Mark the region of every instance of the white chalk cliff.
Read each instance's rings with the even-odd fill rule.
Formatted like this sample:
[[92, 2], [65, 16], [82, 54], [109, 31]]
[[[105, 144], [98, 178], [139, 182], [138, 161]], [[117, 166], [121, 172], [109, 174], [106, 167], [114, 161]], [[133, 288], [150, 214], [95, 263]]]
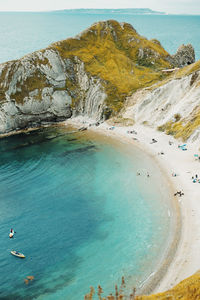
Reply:
[[[177, 77], [175, 73], [168, 82], [162, 85], [140, 90], [127, 99], [126, 107], [123, 113], [123, 118], [132, 118], [136, 123], [145, 124], [154, 128], [162, 128], [163, 125], [168, 124], [172, 127], [175, 127], [178, 123], [182, 125], [182, 130], [188, 130], [193, 126], [193, 131], [188, 132], [189, 135], [185, 132], [187, 140], [194, 141], [200, 138], [200, 71], [195, 71], [190, 74], [182, 77]], [[178, 127], [176, 131], [180, 130]], [[192, 68], [191, 64], [190, 68]]]

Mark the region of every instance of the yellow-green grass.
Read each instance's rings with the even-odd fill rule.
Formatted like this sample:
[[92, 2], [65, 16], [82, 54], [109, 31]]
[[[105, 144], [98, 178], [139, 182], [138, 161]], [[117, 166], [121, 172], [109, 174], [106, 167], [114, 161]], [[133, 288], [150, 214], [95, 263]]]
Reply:
[[[53, 44], [50, 48], [57, 49], [62, 58], [68, 58], [73, 59], [75, 56], [85, 63], [85, 69], [88, 74], [102, 79], [108, 96], [107, 103], [112, 110], [117, 112], [122, 108], [125, 97], [140, 88], [152, 85], [154, 83], [164, 79], [166, 76], [161, 73], [161, 69], [170, 67], [170, 65], [166, 58], [167, 58], [168, 54], [159, 43], [155, 43], [155, 41], [150, 41], [138, 35], [136, 31], [129, 24], [125, 24], [123, 29], [117, 21], [108, 21], [107, 23], [103, 22], [99, 22], [83, 33], [79, 38], [70, 39]], [[140, 49], [149, 55], [142, 58], [138, 57], [139, 49]]]
[[191, 74], [197, 71], [200, 71], [200, 60], [192, 64], [178, 70], [175, 75], [176, 78], [180, 78]]
[[200, 272], [197, 272], [192, 276], [180, 282], [180, 283], [170, 290], [165, 292], [147, 296], [137, 296], [136, 295], [135, 300], [199, 300], [200, 298]]
[[[186, 76], [188, 76], [192, 74], [194, 74], [199, 71], [200, 71], [200, 60], [192, 64], [179, 69], [180, 70], [176, 70], [167, 76], [161, 81], [160, 81], [154, 85], [149, 88], [152, 90], [153, 90], [162, 86], [172, 80], [176, 79], [180, 79]], [[196, 86], [200, 86], [200, 79], [196, 84]]]
[[194, 117], [190, 116], [190, 119], [186, 120], [184, 120], [184, 119], [173, 122], [174, 121], [169, 121], [161, 126], [158, 127], [158, 130], [163, 131], [167, 134], [172, 135], [176, 138], [180, 138], [184, 141], [186, 141], [192, 134], [196, 129], [200, 127], [200, 110], [199, 110], [192, 116]]

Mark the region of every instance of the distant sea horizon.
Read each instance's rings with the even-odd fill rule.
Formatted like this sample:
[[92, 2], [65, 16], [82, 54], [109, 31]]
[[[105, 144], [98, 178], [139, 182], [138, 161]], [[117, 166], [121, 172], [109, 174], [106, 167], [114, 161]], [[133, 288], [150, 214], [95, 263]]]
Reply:
[[0, 13], [25, 13], [23, 12], [30, 13], [50, 13], [54, 12], [73, 13], [94, 13], [92, 14], [99, 13], [97, 14], [104, 13], [111, 13], [109, 12], [116, 13], [123, 13], [140, 14], [138, 15], [145, 14], [156, 14], [167, 15], [186, 16], [200, 16], [200, 13], [172, 13], [161, 11], [156, 11], [149, 8], [99, 8], [67, 8], [65, 9], [45, 10], [4, 10], [0, 11]]
[[149, 9], [138, 10], [130, 9], [76, 9], [69, 10], [38, 12], [0, 12], [0, 63], [12, 60], [19, 59], [28, 54], [47, 47], [52, 43], [75, 36], [89, 27], [94, 23], [103, 20], [114, 19], [120, 22], [126, 22], [131, 24], [140, 35], [144, 36], [148, 39], [156, 39], [160, 41], [162, 45], [169, 54], [175, 54], [179, 46], [183, 44], [192, 44], [195, 50], [196, 60], [200, 59], [200, 38], [199, 34], [200, 22], [200, 15], [177, 15], [155, 12]]
[[107, 9], [101, 8], [73, 8], [69, 9], [65, 9], [47, 10], [41, 10], [43, 11], [37, 10], [25, 10], [19, 11], [21, 10], [14, 11], [16, 10], [6, 11], [0, 11], [1, 12], [28, 12], [32, 13], [37, 12], [35, 13], [42, 12], [65, 12], [84, 13], [107, 13], [105, 12], [110, 13], [110, 12], [117, 13], [123, 13], [142, 14], [150, 13], [151, 14], [168, 14], [165, 12], [155, 11], [151, 9], [147, 8], [105, 8]]

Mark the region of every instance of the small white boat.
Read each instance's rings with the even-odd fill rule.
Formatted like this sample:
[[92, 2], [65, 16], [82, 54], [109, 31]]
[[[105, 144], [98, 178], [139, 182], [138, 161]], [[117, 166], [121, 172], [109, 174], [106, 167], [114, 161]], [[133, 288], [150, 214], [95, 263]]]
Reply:
[[10, 253], [15, 256], [16, 256], [20, 258], [25, 258], [25, 255], [24, 254], [17, 251], [13, 251], [13, 249]]

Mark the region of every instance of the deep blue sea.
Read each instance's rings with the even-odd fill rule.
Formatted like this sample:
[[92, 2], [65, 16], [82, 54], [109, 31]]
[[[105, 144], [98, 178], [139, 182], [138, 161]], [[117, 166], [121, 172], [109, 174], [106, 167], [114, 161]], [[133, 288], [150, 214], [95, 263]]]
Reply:
[[[134, 286], [138, 287], [154, 272], [168, 241], [171, 222], [168, 215], [170, 193], [165, 179], [156, 164], [144, 153], [132, 145], [128, 145], [111, 140], [107, 137], [97, 136], [87, 133], [72, 133], [70, 128], [60, 127], [51, 127], [29, 133], [25, 133], [0, 139], [0, 268], [0, 299], [9, 300], [43, 299], [48, 300], [78, 300], [83, 299], [90, 286], [96, 287], [100, 284], [107, 295], [114, 291], [115, 283], [120, 287], [121, 277], [125, 277], [127, 290]], [[17, 250], [27, 255], [24, 260], [15, 257], [10, 254], [10, 250]], [[23, 282], [26, 276], [35, 276], [34, 280], [27, 285]], [[13, 239], [8, 238], [10, 228], [14, 228], [16, 233]], [[141, 171], [141, 176], [137, 176], [137, 171]], [[146, 177], [149, 171], [150, 177]]]
[[50, 44], [59, 40], [74, 36], [88, 27], [97, 21], [110, 19], [114, 19], [132, 24], [139, 34], [143, 35], [149, 39], [154, 38], [158, 39], [170, 54], [174, 54], [180, 45], [190, 43], [194, 46], [196, 54], [196, 59], [200, 59], [200, 37], [199, 33], [200, 23], [200, 16], [180, 15], [142, 15], [120, 14], [69, 14], [65, 12], [31, 13], [12, 13], [0, 12], [0, 62], [4, 62], [10, 60], [19, 58], [30, 52], [46, 47]]

